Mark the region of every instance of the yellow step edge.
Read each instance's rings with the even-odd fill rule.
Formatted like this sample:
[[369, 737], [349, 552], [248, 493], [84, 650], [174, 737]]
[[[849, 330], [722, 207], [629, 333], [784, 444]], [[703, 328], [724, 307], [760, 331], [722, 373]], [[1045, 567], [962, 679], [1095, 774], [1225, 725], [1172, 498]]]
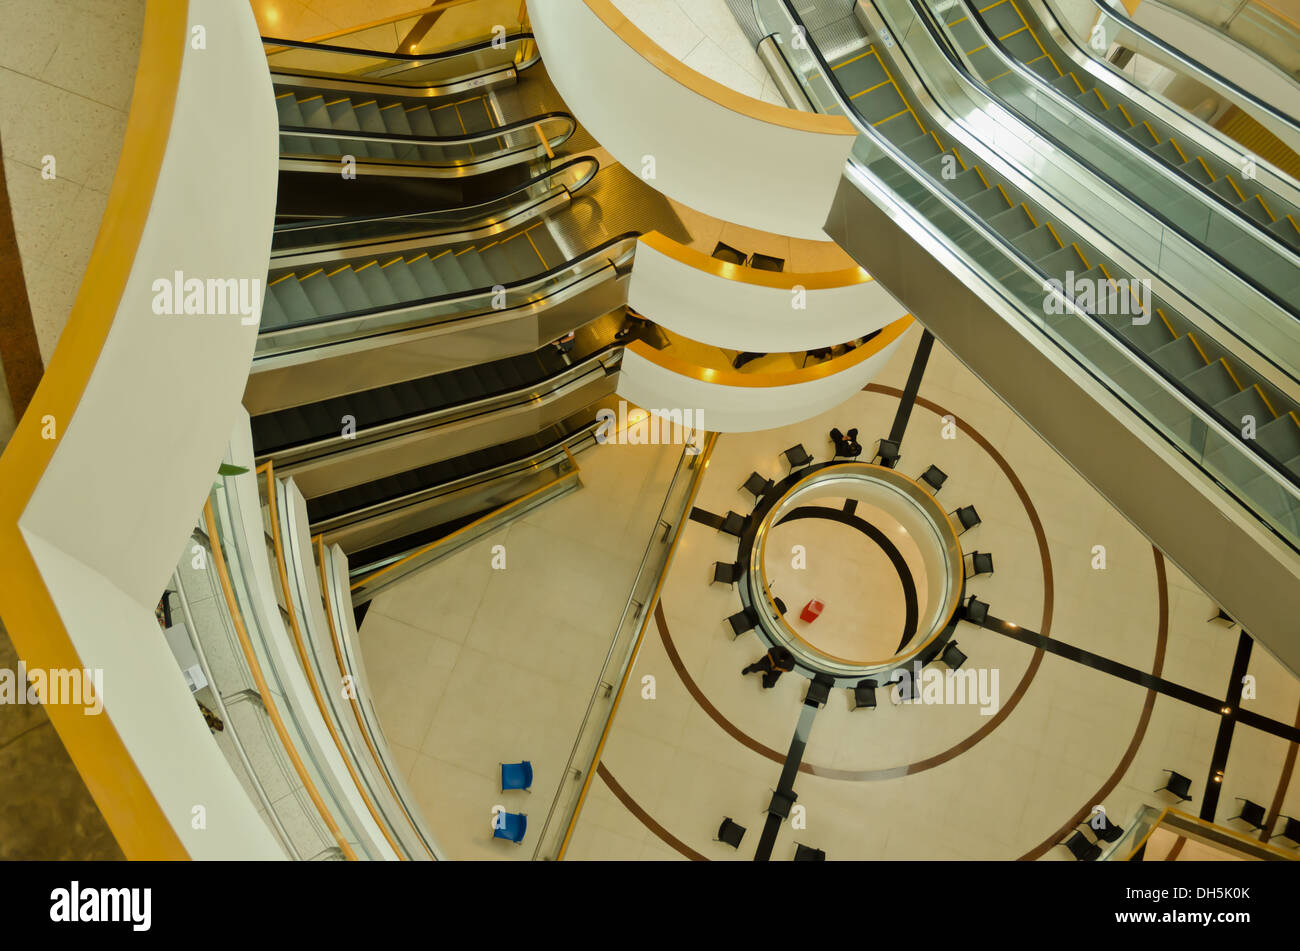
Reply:
[[1168, 140], [1180, 157], [1180, 158], [1184, 164], [1188, 161], [1186, 155], [1176, 141], [1172, 137]]
[[1239, 391], [1245, 389], [1231, 367], [1224, 358], [1220, 358], [1219, 362], [1223, 365], [1225, 370], [1237, 387]]
[[997, 183], [995, 186], [998, 190], [1009, 208], [1014, 206], [1005, 189], [1001, 183]]
[[1238, 200], [1243, 202], [1247, 199], [1240, 188], [1230, 175], [1224, 175], [1225, 179], [1229, 184], [1238, 197]]
[[869, 48], [860, 54], [833, 67], [832, 66], [832, 71], [851, 64], [860, 60], [872, 54], [875, 50]]
[[1300, 427], [1300, 415], [1298, 415], [1296, 411], [1289, 411], [1287, 415], [1288, 415], [1297, 426]]
[[429, 260], [435, 261], [449, 254], [453, 254], [451, 249], [447, 249], [434, 256]]
[[898, 112], [887, 117], [872, 123], [873, 127], [875, 127], [905, 114], [909, 111], [906, 107]]
[[275, 97], [277, 100], [294, 95], [292, 91], [288, 91], [283, 93], [279, 94]]
[[987, 44], [984, 44], [972, 50], [965, 51], [967, 56], [971, 55], [987, 48]]
[[1053, 238], [1058, 245], [1058, 249], [1063, 248], [1064, 244], [1050, 221], [1044, 223], [1045, 224]]
[[326, 276], [331, 278], [342, 271], [349, 269], [348, 265], [344, 264], [339, 267], [333, 271], [328, 272]]
[[378, 264], [377, 259], [374, 259], [361, 266], [353, 269], [357, 273], [358, 273], [372, 266]]
[[316, 269], [305, 275], [299, 279], [300, 283], [305, 281], [313, 277], [318, 274], [323, 273], [323, 268], [316, 268]]
[[323, 94], [315, 94], [304, 99], [300, 100], [300, 103], [305, 103], [310, 102], [315, 99], [323, 99]]
[[1005, 35], [998, 37], [999, 40], [1004, 40], [1028, 29], [1028, 25], [1027, 24]]
[[403, 257], [398, 256], [380, 265], [381, 269], [383, 269], [388, 267], [403, 260]]
[[1130, 126], [1136, 125], [1122, 102], [1117, 102], [1117, 107]]
[[990, 187], [989, 183], [979, 166], [975, 166], [975, 170], [977, 175], [980, 179], [986, 189]]
[[294, 276], [294, 272], [289, 272], [269, 282], [267, 286], [269, 287], [273, 286]]
[[422, 252], [414, 258], [408, 259], [408, 263], [413, 263], [423, 258], [428, 258], [428, 251]]
[[342, 102], [346, 102], [351, 101], [346, 97], [341, 97], [341, 98], [324, 103], [328, 107]]
[[1069, 76], [1074, 82], [1076, 86], [1079, 90], [1081, 95], [1086, 94], [1086, 89], [1082, 85], [1075, 74], [1070, 71]]
[[1270, 223], [1273, 223], [1277, 221], [1276, 217], [1271, 211], [1264, 199], [1262, 193], [1256, 193], [1255, 196], [1258, 200], [1270, 219]]
[[1252, 385], [1259, 395], [1268, 410], [1273, 415], [1274, 419], [1278, 418], [1278, 414], [1276, 410], [1273, 406], [1267, 395], [1259, 384], [1256, 383]]
[[996, 0], [996, 2], [984, 7], [978, 8], [978, 12], [984, 12], [997, 6], [1006, 1], [1004, 0]]
[[1196, 159], [1210, 179], [1211, 183], [1216, 182], [1216, 177], [1202, 156], [1198, 155], [1197, 154]]
[[[940, 149], [942, 153], [944, 150], [942, 144], [937, 135], [931, 130], [927, 133], [932, 137], [936, 144]], [[1300, 228], [1297, 228], [1298, 232], [1300, 232]], [[1292, 222], [1294, 225], [1294, 220]]]
[[395, 102], [383, 107], [380, 107], [380, 111], [384, 111], [390, 109], [400, 107], [401, 103]]
[[1098, 266], [1107, 280], [1113, 282], [1113, 280], [1110, 275], [1104, 263], [1100, 262]]
[[1196, 338], [1193, 333], [1189, 332], [1185, 335], [1190, 341], [1207, 367], [1210, 363], [1208, 357], [1199, 342]]
[[1091, 267], [1083, 251], [1077, 242], [1072, 242], [1072, 246], [1075, 251], [1084, 264], [1085, 270], [1090, 270]]
[[957, 148], [954, 146], [951, 151], [964, 171], [968, 170], [968, 166], [962, 158]]
[[1159, 145], [1162, 141], [1148, 120], [1144, 120], [1142, 124], [1153, 138], [1155, 144]]
[[367, 101], [359, 103], [354, 104], [354, 108], [358, 109], [364, 106], [371, 105], [377, 105], [377, 100], [372, 99]]
[[1037, 229], [1038, 224], [1032, 212], [1026, 203], [1022, 202], [1021, 207], [1030, 221], [1033, 227]]
[[1177, 334], [1164, 312], [1162, 308], [1157, 307], [1155, 311], [1170, 334], [1175, 339], [1177, 339]]

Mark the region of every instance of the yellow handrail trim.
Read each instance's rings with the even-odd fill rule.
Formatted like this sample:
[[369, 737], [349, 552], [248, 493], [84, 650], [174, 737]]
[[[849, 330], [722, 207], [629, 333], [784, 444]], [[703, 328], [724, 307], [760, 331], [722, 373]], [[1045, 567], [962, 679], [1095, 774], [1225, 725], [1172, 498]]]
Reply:
[[[43, 418], [53, 417], [64, 434], [75, 414], [113, 324], [151, 208], [169, 136], [188, 37], [188, 2], [148, 0], [131, 105], [119, 160], [91, 256], [63, 332], [38, 388], [0, 459], [0, 576], [0, 615], [20, 657], [32, 668], [84, 668], [18, 525], [57, 448], [58, 440], [42, 438]], [[86, 717], [79, 708], [57, 704], [43, 708], [127, 859], [188, 859], [188, 853], [107, 714]]]

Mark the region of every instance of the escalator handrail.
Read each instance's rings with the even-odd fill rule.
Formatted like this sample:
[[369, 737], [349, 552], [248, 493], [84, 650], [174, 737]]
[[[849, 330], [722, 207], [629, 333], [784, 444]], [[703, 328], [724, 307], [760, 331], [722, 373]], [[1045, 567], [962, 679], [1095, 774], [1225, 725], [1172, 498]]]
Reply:
[[[475, 211], [496, 205], [549, 180], [581, 164], [590, 165], [590, 170], [579, 178], [576, 184], [560, 186], [572, 195], [588, 184], [599, 170], [599, 160], [585, 154], [551, 167], [509, 191], [490, 200], [455, 209], [470, 217]], [[332, 217], [324, 221], [320, 219], [288, 222], [275, 225], [273, 231], [277, 234], [348, 225], [391, 221], [437, 214], [442, 210], [435, 209], [417, 212], [409, 212], [393, 215], [369, 215], [345, 217]]]
[[[424, 145], [451, 146], [461, 144], [469, 144], [498, 137], [545, 122], [559, 120], [568, 124], [569, 128], [562, 140], [568, 138], [577, 128], [576, 118], [570, 113], [563, 111], [552, 111], [521, 119], [481, 132], [444, 136], [419, 136], [396, 133], [281, 125], [279, 134], [323, 138], [333, 138], [362, 141]], [[500, 156], [500, 152], [476, 157], [486, 159]]]
[[565, 262], [536, 275], [482, 288], [474, 288], [431, 297], [398, 302], [392, 305], [382, 305], [369, 309], [331, 315], [275, 328], [275, 333], [322, 325], [346, 319], [370, 316], [463, 299], [483, 296], [499, 286], [508, 291], [543, 282], [599, 257], [613, 247], [626, 244], [630, 245], [630, 252], [634, 252], [641, 232], [629, 231], [607, 240]]
[[[1226, 261], [1213, 249], [1168, 220], [1160, 210], [1149, 206], [1128, 189], [1091, 163], [1085, 160], [1050, 133], [1038, 127], [1016, 109], [985, 89], [981, 81], [971, 75], [952, 50], [943, 31], [937, 31], [924, 3], [914, 0], [907, 0], [912, 9], [920, 7], [923, 12], [918, 18], [949, 65], [970, 85], [983, 92], [987, 97], [1035, 134], [1075, 162], [1085, 167], [1097, 178], [1160, 223], [1171, 232], [1178, 235], [1224, 270], [1236, 277], [1283, 313], [1298, 321], [1300, 317], [1296, 302], [1287, 302], [1271, 290], [1260, 285], [1254, 277], [1244, 274], [1235, 266]], [[1035, 184], [1067, 207], [1073, 207], [1046, 187], [1041, 179], [1035, 179]], [[1174, 177], [1173, 181], [1190, 195], [1197, 195], [1189, 189], [1185, 181]], [[912, 62], [900, 43], [897, 48]], [[1289, 253], [1283, 257], [1296, 258], [1295, 253]]]
[[[1206, 77], [1213, 83], [1224, 87], [1276, 120], [1300, 134], [1300, 120], [1270, 104], [1221, 74], [1168, 43], [1131, 19], [1121, 7], [1117, 8], [1104, 0], [1090, 0], [1103, 14], [1121, 23], [1123, 27], [1160, 49], [1162, 53], [1177, 61], [1190, 70]], [[1069, 30], [1065, 27], [1050, 0], [1045, 0], [1045, 6], [1057, 21], [1064, 35], [1079, 46]], [[1089, 54], [1094, 61], [1105, 62], [1109, 68], [1118, 72], [1112, 63]], [[1177, 12], [1177, 8], [1169, 7]]]
[[[380, 514], [397, 510], [424, 500], [418, 497], [435, 493], [440, 495], [475, 487], [503, 478], [546, 467], [548, 459], [564, 454], [571, 446], [592, 437], [600, 421], [595, 418], [525, 456], [504, 461], [483, 469], [369, 504], [359, 508], [329, 516], [312, 525], [313, 531], [330, 532]], [[342, 526], [329, 524], [342, 519], [348, 519]]]
[[[374, 59], [388, 59], [409, 62], [434, 62], [492, 49], [500, 49], [502, 44], [535, 40], [535, 35], [528, 30], [507, 35], [499, 40], [495, 38], [480, 41], [457, 48], [429, 53], [412, 53], [390, 52], [307, 41], [261, 36], [262, 45], [311, 50], [339, 54], [361, 56]], [[539, 55], [533, 59], [517, 64], [508, 64], [521, 71], [541, 59]], [[372, 83], [363, 77], [349, 77]]]
[[[807, 47], [815, 58], [822, 76], [846, 116], [897, 164], [905, 169], [936, 199], [992, 244], [1021, 269], [1047, 285], [1047, 277], [1014, 246], [936, 186], [923, 170], [884, 136], [877, 133], [857, 112], [817, 45], [809, 40]], [[1285, 468], [1279, 460], [1253, 440], [1248, 443], [1236, 437], [1236, 430], [1227, 426], [1187, 388], [1103, 321], [1098, 321], [1063, 297], [1068, 306], [1119, 344], [1122, 349], [1138, 359], [1149, 372], [1180, 396], [1195, 416], [1229, 443], [1246, 448], [1268, 466], [1271, 473], [1300, 490], [1300, 478]], [[1044, 336], [1100, 385], [1141, 418], [1147, 420], [1143, 411], [1110, 385], [1045, 331]], [[1255, 509], [1171, 439], [1148, 421], [1149, 426], [1226, 492], [1254, 514]], [[779, 0], [789, 17], [807, 36], [811, 36], [791, 0]], [[849, 161], [862, 175], [880, 181], [872, 172], [851, 155]], [[1290, 547], [1296, 545], [1256, 513], [1256, 518]], [[1004, 296], [1013, 309], [1020, 310], [1021, 304]], [[882, 182], [883, 190], [890, 191], [890, 187]]]
[[[514, 384], [468, 401], [427, 408], [365, 427], [358, 427], [355, 433], [344, 436], [337, 435], [338, 426], [331, 427], [331, 435], [260, 451], [257, 457], [259, 463], [269, 457], [275, 457], [282, 468], [332, 455], [333, 451], [315, 452], [302, 459], [295, 457], [284, 462], [285, 453], [301, 454], [312, 447], [319, 449], [346, 444], [348, 449], [379, 443], [405, 433], [411, 425], [417, 422], [438, 426], [472, 420], [533, 399], [533, 393], [542, 398], [594, 371], [598, 365], [604, 368], [606, 376], [612, 371], [606, 358], [624, 347], [624, 341], [612, 340], [601, 345], [579, 359], [535, 380], [521, 384]], [[349, 396], [362, 397], [367, 391], [359, 391]], [[296, 406], [289, 410], [304, 410], [306, 406]], [[286, 410], [278, 410], [264, 415], [272, 415]]]
[[[1105, 135], [1108, 141], [1121, 143], [1121, 147], [1141, 164], [1155, 169], [1161, 177], [1192, 196], [1207, 200], [1240, 223], [1247, 233], [1259, 236], [1271, 248], [1292, 261], [1300, 272], [1300, 256], [1260, 223], [1197, 180], [1174, 173], [1152, 153], [1109, 126], [1098, 117], [1062, 94], [1011, 54], [999, 38], [990, 31], [970, 0], [959, 0], [969, 19], [1004, 65], [1067, 110], [1072, 117], [1081, 117], [1088, 127]], [[1001, 98], [978, 76], [968, 70], [964, 70], [966, 76], [1008, 111], [1114, 187], [1120, 187], [1094, 165], [1080, 157]], [[934, 23], [934, 14], [923, 0], [911, 0], [913, 8]], [[1156, 210], [1156, 217], [1199, 248], [1203, 247], [1200, 242], [1165, 220]], [[1252, 280], [1239, 274], [1245, 280], [1259, 290]], [[946, 32], [940, 29], [939, 34], [948, 40]]]

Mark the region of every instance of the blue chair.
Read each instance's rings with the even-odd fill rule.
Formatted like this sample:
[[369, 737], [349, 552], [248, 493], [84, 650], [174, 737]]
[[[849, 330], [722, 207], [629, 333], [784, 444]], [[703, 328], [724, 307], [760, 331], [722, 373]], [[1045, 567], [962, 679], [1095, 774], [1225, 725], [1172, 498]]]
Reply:
[[526, 814], [508, 813], [499, 813], [493, 823], [493, 837], [507, 840], [515, 844], [520, 844], [525, 836], [527, 824]]
[[519, 789], [531, 792], [530, 788], [533, 778], [533, 770], [530, 760], [512, 764], [501, 763], [501, 791]]

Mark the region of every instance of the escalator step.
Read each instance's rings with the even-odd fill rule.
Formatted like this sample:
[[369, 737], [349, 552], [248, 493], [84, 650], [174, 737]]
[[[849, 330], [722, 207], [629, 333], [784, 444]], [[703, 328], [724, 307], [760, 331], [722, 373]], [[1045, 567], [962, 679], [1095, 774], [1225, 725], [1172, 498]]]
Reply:
[[435, 257], [432, 262], [443, 277], [449, 293], [455, 293], [460, 294], [473, 289], [473, 284], [462, 265], [461, 254], [454, 252]]
[[401, 257], [382, 263], [383, 273], [397, 294], [399, 301], [404, 302], [416, 301], [423, 298], [423, 292], [417, 281], [411, 275], [405, 261]]
[[296, 98], [292, 92], [286, 92], [276, 98], [277, 110], [281, 126], [300, 127], [304, 125], [304, 120]]
[[1062, 244], [1053, 231], [1048, 225], [1042, 224], [1030, 231], [1012, 238], [1012, 244], [1031, 259], [1036, 259], [1056, 252], [1062, 249]]
[[386, 308], [398, 301], [398, 296], [377, 261], [372, 261], [353, 269], [355, 274], [370, 300], [372, 309]]
[[1012, 56], [1022, 63], [1027, 63], [1042, 56], [1042, 52], [1033, 36], [1028, 29], [1022, 29], [1009, 35], [997, 34], [1004, 37], [1000, 41]]
[[1289, 215], [1280, 218], [1266, 229], [1279, 237], [1284, 243], [1296, 250], [1300, 251], [1300, 230], [1297, 226], [1293, 217]]
[[545, 270], [553, 269], [563, 263], [564, 255], [547, 225], [543, 222], [540, 226], [530, 229], [529, 236], [533, 245], [543, 261]]
[[1259, 194], [1250, 194], [1246, 201], [1239, 205], [1242, 211], [1258, 223], [1266, 227], [1272, 224], [1275, 219]]
[[371, 100], [353, 106], [355, 117], [361, 131], [376, 133], [385, 133], [389, 131], [385, 125], [377, 101]]
[[311, 155], [316, 153], [317, 144], [320, 140], [304, 136], [281, 134], [280, 139], [280, 151], [282, 155]]
[[905, 112], [887, 119], [874, 127], [878, 131], [895, 144], [900, 146], [913, 140], [926, 132], [912, 113]]
[[1123, 110], [1118, 105], [1114, 105], [1101, 116], [1106, 122], [1118, 131], [1124, 132], [1134, 127], [1134, 123], [1125, 115]]
[[1038, 59], [1029, 61], [1026, 65], [1045, 82], [1050, 83], [1061, 75], [1053, 65], [1051, 60], [1045, 55], [1041, 55]]
[[545, 265], [532, 243], [531, 237], [528, 233], [524, 233], [502, 242], [502, 246], [514, 264], [518, 274], [525, 279], [534, 277], [546, 270]]
[[1290, 459], [1300, 455], [1300, 421], [1294, 412], [1287, 412], [1271, 422], [1257, 426], [1256, 440], [1277, 459]]
[[1134, 343], [1143, 352], [1151, 354], [1174, 341], [1174, 336], [1159, 316], [1152, 316], [1149, 322], [1139, 324], [1130, 316], [1101, 317], [1117, 328], [1122, 336]]
[[996, 36], [1003, 36], [1026, 25], [1015, 5], [1003, 0], [992, 5], [986, 5], [986, 8], [978, 11], [978, 15], [988, 28], [991, 33]]
[[919, 164], [941, 153], [942, 149], [932, 136], [924, 134], [900, 146], [903, 152]]
[[1208, 186], [1214, 183], [1215, 177], [1210, 171], [1203, 158], [1196, 156], [1189, 161], [1177, 167], [1188, 177], [1201, 184]]
[[1144, 147], [1153, 150], [1161, 144], [1157, 137], [1148, 124], [1144, 122], [1139, 122], [1130, 129], [1124, 132], [1125, 135]]
[[361, 127], [357, 113], [350, 99], [344, 97], [331, 100], [325, 103], [325, 108], [329, 118], [329, 128], [341, 131], [361, 131]]
[[329, 112], [326, 108], [323, 96], [319, 94], [299, 101], [299, 107], [303, 120], [304, 127], [326, 129], [331, 128]]
[[408, 271], [421, 288], [421, 296], [428, 298], [441, 296], [447, 292], [446, 285], [432, 262], [428, 253], [423, 253], [407, 261]]
[[276, 295], [270, 292], [270, 287], [264, 294], [260, 325], [260, 331], [274, 330], [284, 325], [286, 318]]
[[1000, 189], [994, 187], [965, 199], [965, 204], [977, 215], [985, 219], [1003, 212], [1011, 208], [1011, 204]]
[[1214, 405], [1239, 392], [1239, 388], [1223, 360], [1218, 360], [1201, 369], [1184, 377], [1182, 382], [1209, 405]]
[[351, 267], [344, 265], [327, 274], [332, 283], [335, 292], [343, 303], [343, 308], [339, 313], [351, 313], [368, 310], [372, 306], [369, 297]]
[[466, 131], [462, 128], [454, 103], [432, 108], [429, 112], [438, 137], [462, 136]]
[[1215, 408], [1223, 417], [1236, 426], [1239, 431], [1243, 430], [1245, 425], [1244, 418], [1248, 416], [1253, 418], [1256, 429], [1274, 420], [1274, 416], [1258, 386], [1251, 385], [1215, 404]]
[[874, 50], [859, 50], [845, 57], [837, 64], [831, 64], [837, 80], [850, 96], [855, 96], [855, 103], [860, 102], [872, 93], [861, 94], [883, 83], [888, 83], [888, 77], [884, 68]]
[[275, 295], [285, 318], [285, 323], [295, 324], [315, 318], [317, 313], [311, 301], [294, 275], [290, 274], [270, 285], [269, 291]]
[[1038, 262], [1040, 269], [1045, 273], [1064, 281], [1066, 273], [1072, 272], [1078, 275], [1087, 270], [1087, 265], [1073, 246], [1066, 246], [1042, 258]]
[[431, 116], [429, 108], [423, 105], [418, 105], [403, 109], [405, 118], [412, 133], [419, 136], [432, 137], [439, 135], [438, 129]]
[[483, 263], [477, 250], [472, 248], [457, 256], [456, 263], [465, 276], [464, 280], [467, 288], [482, 289], [493, 287], [498, 283], [502, 283], [493, 278]]
[[1108, 104], [1104, 101], [1096, 88], [1089, 88], [1084, 94], [1075, 96], [1076, 101], [1086, 109], [1101, 118], [1105, 118], [1109, 110]]
[[516, 272], [513, 260], [507, 253], [500, 242], [491, 244], [479, 249], [479, 257], [491, 276], [494, 283], [510, 284], [519, 280], [521, 275]]
[[892, 83], [885, 83], [857, 97], [853, 102], [859, 113], [871, 124], [878, 127], [890, 118], [906, 112], [906, 105], [899, 92]]
[[486, 97], [481, 96], [459, 103], [455, 107], [465, 131], [469, 133], [474, 133], [486, 131], [495, 125], [488, 108]]
[[967, 198], [988, 190], [989, 184], [977, 168], [973, 167], [959, 173], [951, 179], [940, 179], [941, 183], [958, 198]]
[[301, 278], [300, 283], [302, 288], [311, 302], [317, 314], [324, 316], [343, 313], [346, 309], [344, 304], [337, 292], [333, 289], [332, 282], [323, 269], [318, 269]]
[[1190, 334], [1185, 334], [1170, 343], [1150, 352], [1152, 359], [1160, 366], [1179, 379], [1205, 368], [1208, 364], [1195, 345]]
[[1051, 81], [1050, 85], [1068, 97], [1073, 98], [1080, 96], [1082, 93], [1080, 87], [1073, 74], [1068, 72]]
[[380, 108], [379, 113], [384, 129], [389, 132], [402, 135], [413, 135], [413, 130], [407, 118], [407, 114], [401, 103], [391, 103]]
[[987, 218], [986, 222], [1000, 234], [1007, 238], [1014, 238], [1038, 226], [1022, 203], [1005, 211]]

